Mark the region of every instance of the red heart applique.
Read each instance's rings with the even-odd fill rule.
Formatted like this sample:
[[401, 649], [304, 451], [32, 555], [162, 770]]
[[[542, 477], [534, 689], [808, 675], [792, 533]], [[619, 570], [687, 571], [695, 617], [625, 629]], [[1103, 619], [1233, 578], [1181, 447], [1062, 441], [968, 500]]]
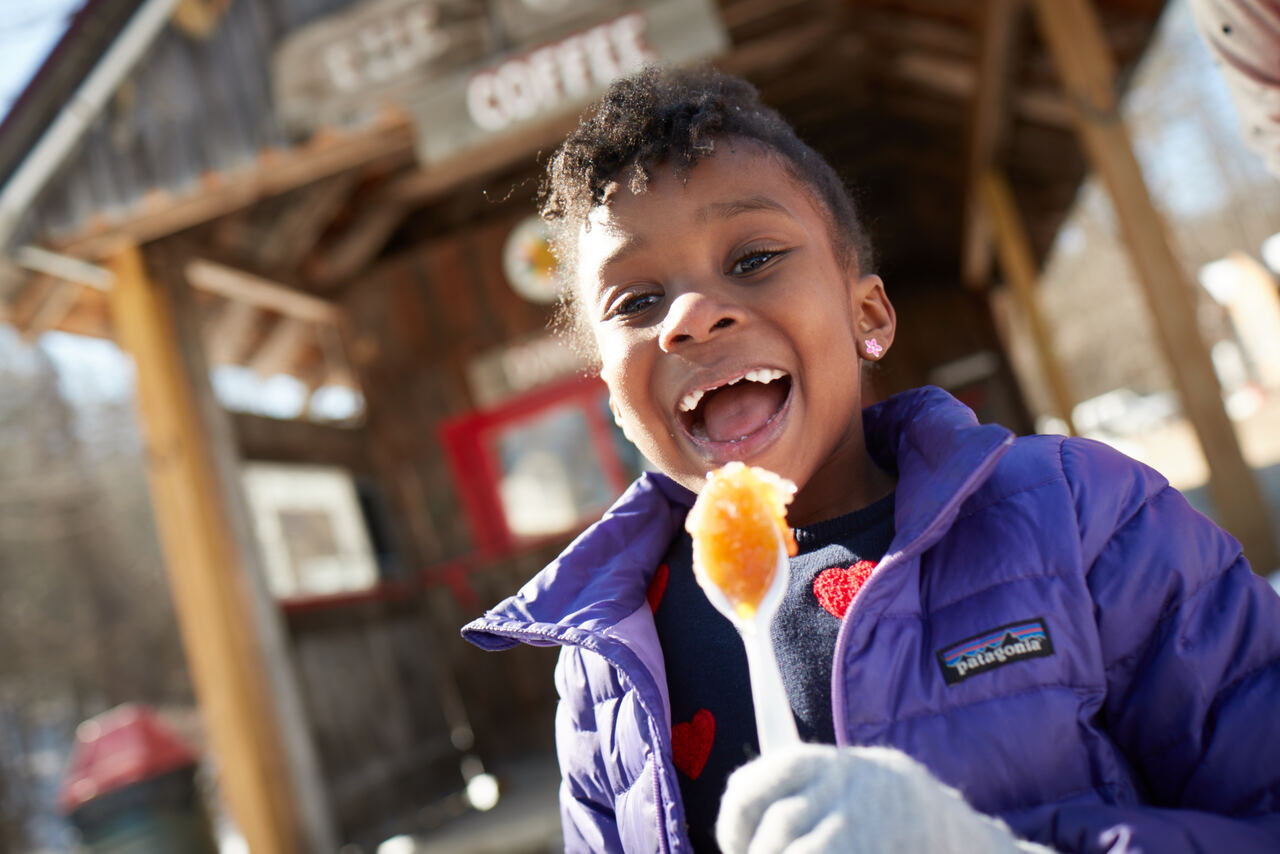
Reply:
[[656, 613], [657, 608], [663, 597], [669, 576], [669, 567], [665, 563], [659, 565], [652, 580], [646, 592], [646, 598], [651, 608], [651, 611]]
[[868, 560], [860, 560], [851, 566], [829, 568], [821, 572], [815, 579], [813, 585], [814, 595], [823, 608], [837, 618], [843, 618], [856, 595], [874, 570], [876, 563]]
[[715, 733], [715, 718], [708, 709], [700, 709], [693, 717], [691, 722], [675, 724], [672, 728], [672, 739], [673, 761], [677, 769], [691, 779], [696, 780], [701, 774], [709, 756]]

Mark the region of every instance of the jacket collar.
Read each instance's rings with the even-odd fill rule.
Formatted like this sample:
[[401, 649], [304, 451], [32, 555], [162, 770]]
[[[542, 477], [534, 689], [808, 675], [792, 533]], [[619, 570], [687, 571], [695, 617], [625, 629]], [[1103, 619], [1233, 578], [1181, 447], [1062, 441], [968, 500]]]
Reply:
[[889, 549], [891, 554], [907, 549], [921, 551], [933, 544], [950, 526], [965, 500], [987, 480], [995, 464], [1012, 443], [1013, 433], [998, 424], [980, 424], [972, 411], [940, 388], [926, 386], [893, 396], [864, 411], [864, 431], [870, 455], [883, 467], [898, 475], [894, 541]]
[[[965, 503], [988, 480], [1013, 441], [1013, 433], [998, 425], [980, 425], [973, 412], [937, 387], [925, 387], [890, 398], [864, 412], [864, 428], [869, 452], [882, 466], [897, 472], [894, 539], [842, 622], [833, 654], [832, 688], [833, 716], [836, 721], [846, 720], [847, 683], [841, 676], [846, 649], [860, 649], [884, 613], [918, 615], [921, 610], [920, 556], [950, 530]], [[837, 743], [843, 743], [844, 731], [837, 726]]]
[[[548, 643], [561, 642], [577, 630], [603, 635], [640, 607], [653, 573], [681, 527], [695, 495], [661, 474], [647, 473], [637, 480], [604, 516], [569, 545], [564, 552], [514, 595], [462, 629], [465, 638], [486, 649], [507, 649], [522, 640], [529, 641], [532, 629]], [[940, 388], [925, 387], [898, 394], [864, 411], [864, 427], [869, 451], [880, 465], [897, 473], [896, 530], [890, 554], [917, 554], [927, 548], [949, 528], [965, 499], [980, 487], [1012, 441], [1012, 433], [1000, 425], [979, 425], [973, 413]]]
[[635, 481], [603, 517], [580, 535], [562, 553], [515, 594], [463, 628], [463, 637], [485, 649], [506, 649], [519, 641], [492, 631], [507, 631], [539, 623], [550, 641], [564, 637], [563, 629], [573, 628], [599, 633], [607, 630], [641, 607], [649, 581], [678, 531], [696, 496], [664, 475], [648, 472]]

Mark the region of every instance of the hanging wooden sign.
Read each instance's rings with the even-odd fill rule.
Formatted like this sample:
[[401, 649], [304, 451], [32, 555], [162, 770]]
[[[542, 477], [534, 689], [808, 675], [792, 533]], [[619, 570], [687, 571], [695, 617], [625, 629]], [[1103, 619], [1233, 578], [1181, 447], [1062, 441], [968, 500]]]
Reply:
[[660, 0], [647, 3], [528, 50], [516, 51], [446, 75], [421, 88], [410, 106], [418, 127], [418, 158], [425, 163], [437, 162], [503, 135], [519, 133], [520, 128], [580, 109], [615, 79], [650, 63], [685, 64], [721, 53], [728, 48], [728, 37], [710, 0]]
[[404, 102], [421, 82], [483, 59], [501, 47], [495, 40], [486, 5], [482, 0], [369, 0], [296, 30], [281, 43], [273, 58], [273, 86], [278, 115], [288, 128], [300, 134], [326, 126], [357, 123], [372, 116], [384, 105]]
[[584, 102], [614, 78], [648, 61], [685, 62], [724, 50], [729, 43], [710, 0], [367, 0], [293, 31], [273, 55], [273, 89], [279, 117], [292, 132], [302, 135], [326, 126], [360, 124], [390, 104], [409, 108], [417, 119], [426, 160], [466, 148], [475, 141]]

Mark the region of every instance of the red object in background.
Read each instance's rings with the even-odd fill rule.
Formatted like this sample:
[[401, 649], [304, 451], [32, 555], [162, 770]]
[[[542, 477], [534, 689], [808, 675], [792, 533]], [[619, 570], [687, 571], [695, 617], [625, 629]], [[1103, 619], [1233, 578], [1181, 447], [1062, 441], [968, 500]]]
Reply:
[[89, 801], [132, 784], [157, 777], [168, 772], [197, 764], [196, 756], [147, 706], [126, 703], [82, 723], [78, 728], [69, 766], [59, 799], [59, 805], [65, 814], [69, 814]]
[[[467, 518], [474, 545], [481, 556], [488, 558], [507, 554], [536, 541], [521, 537], [509, 528], [499, 492], [501, 469], [494, 443], [503, 430], [510, 429], [557, 409], [567, 408], [581, 413], [588, 429], [591, 445], [602, 476], [611, 489], [615, 498], [625, 490], [630, 480], [617, 450], [606, 415], [608, 391], [603, 382], [595, 377], [576, 377], [523, 394], [492, 409], [478, 411], [442, 422], [439, 433]], [[586, 524], [597, 511], [605, 509], [607, 503], [578, 521]]]

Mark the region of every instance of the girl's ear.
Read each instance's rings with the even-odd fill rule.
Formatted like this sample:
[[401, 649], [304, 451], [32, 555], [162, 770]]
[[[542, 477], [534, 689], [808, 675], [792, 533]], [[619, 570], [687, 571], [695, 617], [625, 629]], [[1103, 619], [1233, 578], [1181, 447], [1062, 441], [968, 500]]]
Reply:
[[866, 359], [876, 361], [883, 357], [892, 345], [896, 329], [896, 313], [888, 298], [882, 279], [877, 275], [864, 275], [853, 283], [852, 302], [859, 353]]

